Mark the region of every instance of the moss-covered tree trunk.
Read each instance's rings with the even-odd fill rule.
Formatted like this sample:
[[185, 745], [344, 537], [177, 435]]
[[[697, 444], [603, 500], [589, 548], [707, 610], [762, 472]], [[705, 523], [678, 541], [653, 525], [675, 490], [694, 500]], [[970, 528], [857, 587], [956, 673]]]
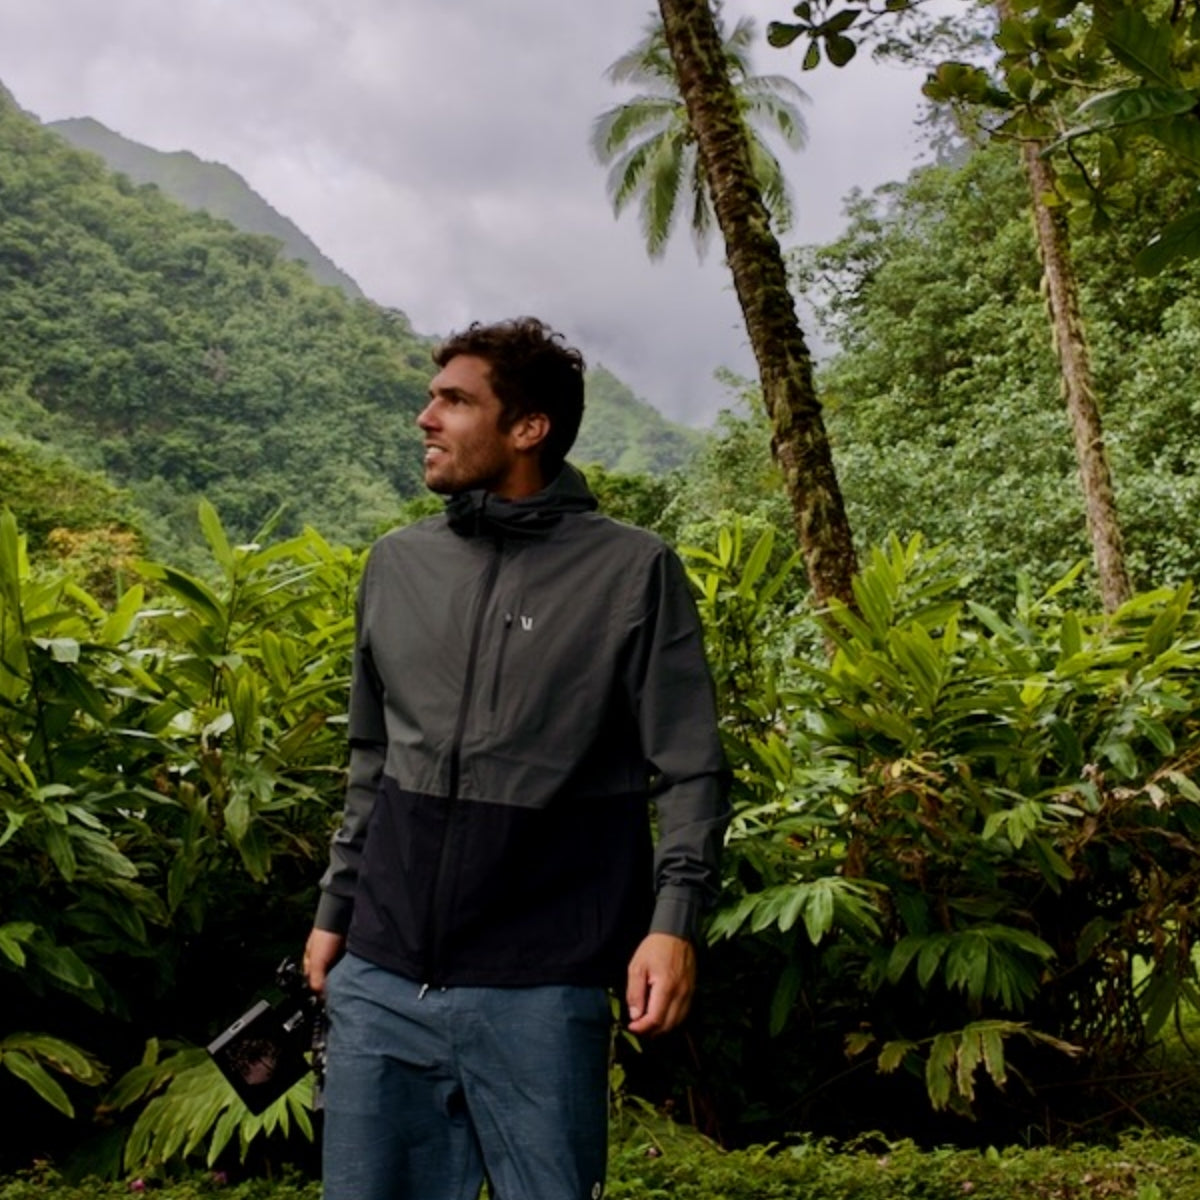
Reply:
[[798, 322], [780, 247], [769, 226], [769, 217], [751, 169], [747, 139], [733, 88], [727, 75], [718, 32], [708, 0], [659, 0], [666, 40], [698, 148], [758, 368], [764, 399], [773, 431], [772, 445], [786, 482], [811, 587], [818, 603], [836, 597], [853, 604], [851, 583], [856, 567], [854, 548], [814, 382], [811, 358]]
[[[1063, 394], [1073, 432], [1079, 474], [1085, 501], [1087, 526], [1097, 570], [1102, 603], [1109, 613], [1132, 595], [1111, 474], [1106, 454], [1103, 431], [1080, 309], [1078, 284], [1071, 257], [1065, 211], [1048, 206], [1045, 198], [1055, 193], [1055, 172], [1050, 162], [1041, 155], [1045, 145], [1037, 141], [1026, 141], [1022, 147], [1023, 163], [1031, 191], [1032, 214], [1043, 268], [1055, 350], [1059, 364]], [[1002, 20], [1012, 20], [1016, 15], [1012, 0], [996, 0], [996, 11]]]
[[1072, 428], [1079, 473], [1085, 500], [1087, 526], [1098, 574], [1101, 597], [1105, 610], [1111, 612], [1131, 596], [1131, 591], [1112, 479], [1106, 453], [1101, 417], [1094, 390], [1092, 372], [1080, 310], [1078, 285], [1071, 258], [1065, 212], [1047, 205], [1044, 198], [1054, 192], [1054, 169], [1040, 154], [1042, 147], [1035, 143], [1026, 143], [1021, 150], [1032, 194], [1032, 210], [1045, 278], [1048, 307], [1061, 377], [1063, 394]]

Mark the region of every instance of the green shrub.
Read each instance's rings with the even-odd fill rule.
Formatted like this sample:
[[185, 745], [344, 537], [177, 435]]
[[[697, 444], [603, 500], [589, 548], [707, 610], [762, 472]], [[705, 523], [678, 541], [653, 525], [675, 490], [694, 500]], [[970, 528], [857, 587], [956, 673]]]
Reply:
[[[0, 795], [6, 823], [0, 841], [0, 1063], [13, 1074], [0, 1096], [18, 1114], [6, 1152], [24, 1156], [67, 1149], [82, 1136], [15, 1099], [18, 1079], [67, 1117], [95, 1106], [82, 1087], [136, 1067], [147, 1042], [160, 1036], [201, 1045], [244, 1008], [286, 952], [298, 953], [308, 927], [331, 824], [341, 805], [344, 712], [359, 556], [330, 546], [313, 532], [269, 546], [231, 546], [214, 511], [205, 504], [200, 519], [216, 565], [216, 584], [163, 564], [139, 564], [144, 583], [129, 587], [110, 609], [66, 577], [32, 572], [12, 516], [0, 515]], [[126, 1085], [101, 1110], [107, 1124], [131, 1095]], [[155, 1141], [141, 1136], [133, 1145], [147, 1155]]]
[[[783, 664], [763, 640], [778, 637], [761, 609], [782, 582], [763, 574], [771, 539], [743, 548], [726, 535], [717, 554], [693, 556], [737, 781], [723, 903], [711, 923], [715, 962], [704, 1038], [727, 1124], [757, 1116], [756, 1103], [803, 1128], [834, 1128], [845, 1135], [863, 1127], [911, 1128], [917, 1082], [934, 1108], [987, 1116], [990, 1136], [1011, 1136], [1031, 1122], [1059, 1137], [1074, 1121], [1136, 1112], [1137, 1089], [1114, 1098], [1102, 1079], [1139, 1061], [1166, 1025], [1197, 1002], [1195, 895], [1200, 887], [1200, 790], [1193, 777], [1200, 758], [1200, 632], [1188, 585], [1137, 596], [1109, 618], [1060, 606], [1075, 573], [1040, 598], [1024, 588], [1008, 617], [965, 599], [943, 555], [928, 555], [918, 539], [876, 550], [855, 582], [857, 612], [837, 604], [823, 627], [837, 650], [828, 666], [797, 658]], [[859, 1064], [894, 1078], [868, 1083]], [[739, 993], [747, 1020], [728, 1023]], [[776, 1036], [775, 1050], [751, 1026]]]

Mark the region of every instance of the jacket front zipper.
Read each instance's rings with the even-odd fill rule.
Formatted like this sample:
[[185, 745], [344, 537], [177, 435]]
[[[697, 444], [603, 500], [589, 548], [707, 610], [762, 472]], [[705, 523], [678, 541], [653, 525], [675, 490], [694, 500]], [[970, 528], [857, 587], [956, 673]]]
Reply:
[[494, 714], [498, 705], [500, 686], [505, 653], [510, 637], [515, 618], [511, 611], [505, 611], [503, 618], [500, 646], [499, 646], [490, 699], [489, 711]]
[[474, 683], [484, 621], [498, 577], [503, 553], [503, 538], [497, 537], [494, 542], [492, 557], [487, 570], [473, 625], [461, 696], [449, 755], [449, 782], [446, 816], [432, 889], [432, 901], [426, 924], [425, 972], [426, 988], [431, 983], [436, 985], [440, 974], [441, 913], [445, 907], [439, 894], [443, 887], [449, 859], [450, 831], [458, 809], [462, 746]]

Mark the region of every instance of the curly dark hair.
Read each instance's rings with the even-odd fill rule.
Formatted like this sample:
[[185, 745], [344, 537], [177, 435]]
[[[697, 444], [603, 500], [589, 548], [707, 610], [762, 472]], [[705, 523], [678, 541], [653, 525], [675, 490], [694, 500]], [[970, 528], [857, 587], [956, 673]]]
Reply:
[[582, 353], [566, 344], [562, 335], [537, 318], [527, 316], [490, 324], [473, 323], [465, 330], [453, 334], [434, 349], [432, 357], [438, 367], [443, 367], [456, 356], [469, 355], [484, 359], [490, 366], [491, 386], [502, 405], [501, 428], [506, 431], [522, 416], [540, 412], [550, 420], [550, 430], [541, 447], [540, 463], [547, 480], [557, 474], [578, 433], [584, 409], [584, 380], [585, 362]]

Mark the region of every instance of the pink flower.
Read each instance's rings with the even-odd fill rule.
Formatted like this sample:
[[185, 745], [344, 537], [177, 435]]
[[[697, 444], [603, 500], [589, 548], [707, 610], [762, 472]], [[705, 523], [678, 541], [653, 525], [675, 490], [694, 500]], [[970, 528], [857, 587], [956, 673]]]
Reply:
[[131, 1181], [128, 1186], [130, 1191], [139, 1193], [146, 1191], [146, 1184], [143, 1178], [138, 1178]]

